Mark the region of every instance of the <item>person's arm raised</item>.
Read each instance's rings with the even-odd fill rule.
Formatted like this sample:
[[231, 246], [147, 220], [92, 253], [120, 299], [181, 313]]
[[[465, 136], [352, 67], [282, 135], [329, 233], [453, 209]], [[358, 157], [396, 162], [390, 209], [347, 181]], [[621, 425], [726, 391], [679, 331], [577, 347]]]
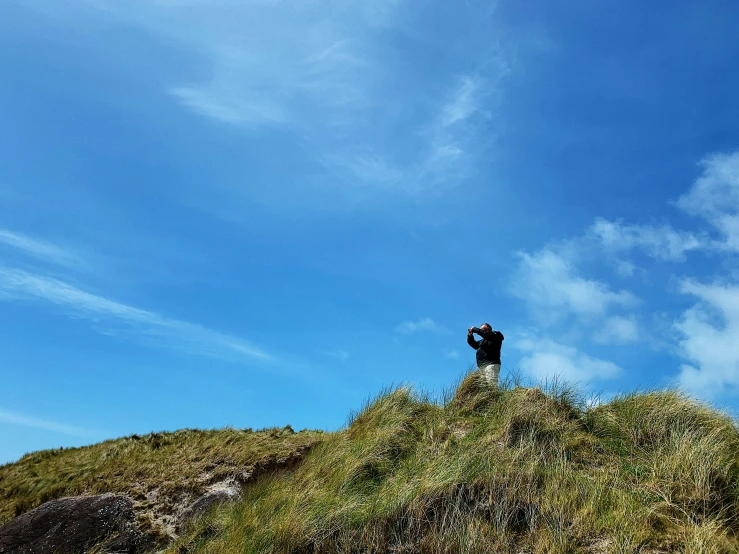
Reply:
[[480, 342], [474, 339], [473, 334], [473, 329], [476, 329], [471, 327], [468, 331], [467, 340], [468, 344], [473, 348], [476, 350], [479, 348]]
[[471, 333], [475, 333], [480, 336], [482, 340], [491, 340], [492, 336], [497, 332], [495, 331], [490, 331], [475, 327], [471, 327], [470, 330]]

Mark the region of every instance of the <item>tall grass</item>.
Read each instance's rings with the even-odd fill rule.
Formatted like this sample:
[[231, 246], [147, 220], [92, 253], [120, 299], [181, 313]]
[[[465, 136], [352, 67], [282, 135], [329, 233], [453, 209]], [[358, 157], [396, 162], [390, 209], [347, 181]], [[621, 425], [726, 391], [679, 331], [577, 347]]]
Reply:
[[640, 553], [726, 554], [739, 552], [739, 431], [736, 421], [676, 390], [627, 393], [599, 406], [588, 402], [577, 387], [557, 379], [531, 387], [514, 376], [492, 390], [475, 370], [464, 377], [455, 388], [436, 397], [404, 386], [392, 387], [369, 399], [337, 433], [292, 433], [288, 430], [268, 430], [260, 434], [231, 430], [212, 432], [187, 431], [122, 439], [83, 449], [37, 453], [0, 469], [0, 505], [6, 514], [21, 501], [30, 506], [54, 495], [121, 490], [146, 503], [145, 490], [182, 491], [269, 460], [280, 459], [313, 446], [298, 465], [265, 473], [248, 482], [238, 503], [217, 508], [195, 524], [167, 550], [170, 554], [323, 553], [491, 553], [563, 554]]
[[454, 392], [436, 403], [404, 386], [384, 391], [351, 417], [345, 430], [327, 436], [293, 472], [271, 475], [249, 488], [238, 507], [221, 509], [171, 548], [170, 552], [271, 553], [447, 552], [451, 553], [694, 552], [726, 553], [739, 551], [739, 473], [739, 432], [733, 420], [675, 391], [627, 395], [591, 408], [577, 389], [559, 380], [524, 389], [510, 382], [493, 391], [473, 372], [465, 377]]

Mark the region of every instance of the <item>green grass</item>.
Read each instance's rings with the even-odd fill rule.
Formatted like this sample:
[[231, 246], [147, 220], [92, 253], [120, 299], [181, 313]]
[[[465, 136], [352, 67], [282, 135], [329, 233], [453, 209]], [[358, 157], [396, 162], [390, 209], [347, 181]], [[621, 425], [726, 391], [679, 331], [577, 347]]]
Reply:
[[[98, 492], [145, 482], [174, 488], [198, 486], [194, 474], [231, 474], [263, 457], [282, 456], [299, 446], [314, 445], [301, 461], [286, 471], [266, 472], [246, 486], [240, 502], [217, 508], [166, 549], [169, 554], [328, 553], [503, 553], [556, 554], [647, 553], [726, 554], [739, 552], [739, 431], [733, 419], [674, 390], [627, 394], [605, 404], [589, 407], [576, 388], [557, 381], [530, 389], [504, 383], [499, 391], [484, 387], [475, 371], [439, 401], [405, 387], [385, 390], [350, 417], [345, 429], [337, 432], [295, 434], [277, 430], [260, 434], [232, 430], [204, 433], [188, 431], [166, 435], [172, 442], [153, 448], [154, 436], [108, 442], [94, 447], [70, 452], [66, 463], [53, 462], [68, 451], [36, 453], [0, 470], [4, 514], [12, 512], [11, 504], [25, 498], [37, 503], [67, 482], [78, 483], [74, 492]], [[106, 450], [118, 461], [108, 467]], [[167, 478], [157, 476], [166, 464]]]
[[238, 506], [220, 508], [169, 548], [169, 553], [438, 553], [610, 553], [665, 552], [726, 554], [739, 552], [739, 433], [735, 421], [673, 390], [629, 395], [590, 409], [575, 389], [559, 382], [540, 388], [505, 387], [499, 391], [488, 391], [472, 373], [440, 405], [406, 388], [384, 391], [352, 418], [346, 429], [326, 436], [294, 471], [266, 477], [249, 488]]
[[142, 436], [135, 435], [81, 448], [49, 450], [26, 455], [17, 462], [0, 466], [0, 524], [51, 499], [81, 494], [126, 493], [134, 499], [139, 516], [155, 527], [157, 523], [169, 523], [176, 504], [188, 503], [204, 492], [207, 485], [231, 477], [246, 479], [249, 472], [277, 464], [315, 444], [325, 434], [312, 431], [297, 433], [288, 428], [258, 431], [230, 429], [204, 431], [196, 430], [182, 430], [171, 433], [154, 433]]

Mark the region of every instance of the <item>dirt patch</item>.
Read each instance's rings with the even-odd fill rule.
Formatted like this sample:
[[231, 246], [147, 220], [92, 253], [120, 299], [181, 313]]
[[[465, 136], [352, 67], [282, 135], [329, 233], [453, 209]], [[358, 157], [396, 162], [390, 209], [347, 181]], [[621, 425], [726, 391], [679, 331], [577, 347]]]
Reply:
[[280, 456], [271, 456], [247, 466], [227, 465], [212, 465], [193, 479], [194, 486], [163, 490], [156, 488], [145, 490], [139, 489], [133, 504], [137, 522], [151, 534], [165, 541], [176, 537], [186, 521], [191, 521], [202, 515], [218, 503], [233, 501], [240, 497], [243, 489], [260, 476], [276, 471], [292, 470], [304, 457], [313, 445], [305, 445], [286, 455]]

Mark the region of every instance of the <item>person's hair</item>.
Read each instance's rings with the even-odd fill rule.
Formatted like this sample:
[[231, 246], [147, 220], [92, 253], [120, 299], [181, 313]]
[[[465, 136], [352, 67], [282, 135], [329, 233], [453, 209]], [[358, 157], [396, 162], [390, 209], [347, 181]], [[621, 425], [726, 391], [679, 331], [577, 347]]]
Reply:
[[488, 323], [483, 323], [482, 325], [483, 327], [486, 326], [491, 329], [492, 329], [492, 326]]

